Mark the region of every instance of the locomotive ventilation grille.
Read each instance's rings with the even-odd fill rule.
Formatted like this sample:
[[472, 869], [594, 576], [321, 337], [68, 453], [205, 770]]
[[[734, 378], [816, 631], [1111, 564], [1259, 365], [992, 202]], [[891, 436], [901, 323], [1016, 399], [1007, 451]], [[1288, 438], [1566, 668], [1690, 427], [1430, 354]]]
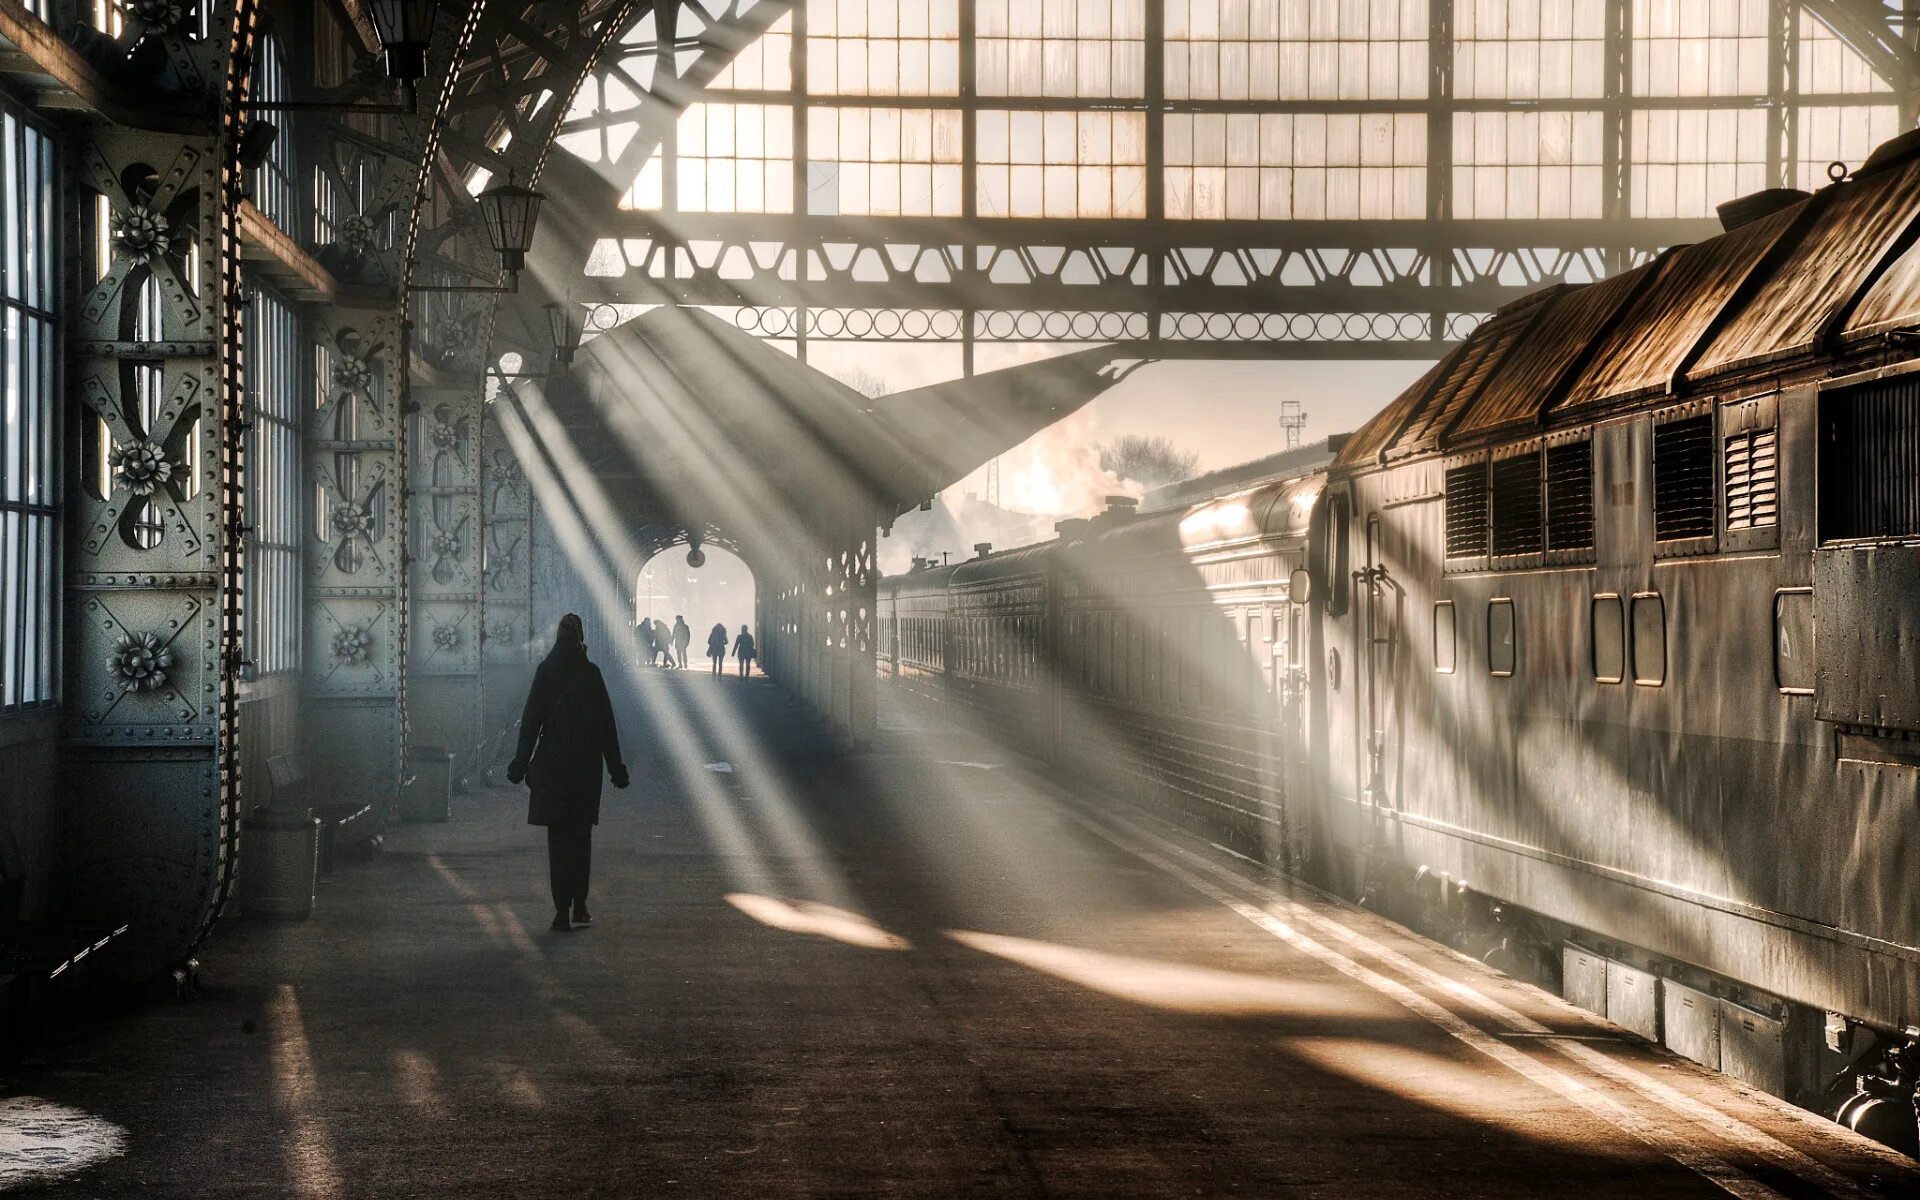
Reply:
[[1713, 418], [1711, 413], [1658, 425], [1654, 432], [1654, 525], [1656, 541], [1667, 541], [1710, 536], [1714, 533], [1714, 485]]
[[1483, 462], [1451, 469], [1446, 472], [1445, 519], [1446, 556], [1450, 558], [1477, 556], [1487, 554], [1489, 540], [1487, 468]]
[[1594, 515], [1592, 442], [1587, 440], [1548, 447], [1546, 454], [1546, 491], [1547, 495], [1546, 544], [1549, 550], [1591, 550], [1594, 546]]
[[1777, 475], [1776, 432], [1770, 428], [1729, 435], [1724, 441], [1724, 467], [1726, 495], [1727, 529], [1738, 530], [1777, 524]]
[[1920, 533], [1920, 377], [1907, 375], [1823, 396], [1821, 410], [1819, 523], [1821, 540], [1910, 536]]
[[1543, 548], [1541, 454], [1536, 451], [1497, 461], [1492, 465], [1492, 553], [1496, 555], [1536, 554]]

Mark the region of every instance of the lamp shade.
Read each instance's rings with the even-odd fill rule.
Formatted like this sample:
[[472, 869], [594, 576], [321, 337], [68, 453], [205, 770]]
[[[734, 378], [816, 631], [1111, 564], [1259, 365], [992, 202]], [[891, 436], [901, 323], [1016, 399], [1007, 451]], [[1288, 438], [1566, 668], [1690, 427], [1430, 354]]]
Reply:
[[544, 197], [539, 192], [515, 184], [510, 180], [485, 190], [476, 197], [492, 248], [501, 256], [503, 269], [514, 273], [524, 268], [525, 255], [532, 245], [538, 213]]
[[583, 328], [574, 321], [571, 306], [560, 302], [550, 302], [544, 306], [548, 318], [554, 356], [561, 365], [570, 365], [583, 337]]
[[389, 78], [401, 83], [412, 83], [424, 77], [427, 50], [430, 45], [438, 0], [366, 0], [365, 8], [386, 58], [386, 67]]

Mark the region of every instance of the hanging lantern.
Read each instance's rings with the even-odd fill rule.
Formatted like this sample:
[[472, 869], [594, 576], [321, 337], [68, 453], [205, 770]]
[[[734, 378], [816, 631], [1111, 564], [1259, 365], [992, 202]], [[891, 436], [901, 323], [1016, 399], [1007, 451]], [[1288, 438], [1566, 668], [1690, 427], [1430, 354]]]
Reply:
[[541, 193], [515, 184], [510, 174], [508, 182], [484, 190], [476, 197], [492, 248], [500, 255], [504, 271], [517, 272], [524, 268], [526, 254], [532, 245], [538, 213], [544, 198]]
[[389, 79], [410, 86], [424, 77], [427, 51], [431, 41], [438, 0], [366, 0], [366, 11], [386, 59], [386, 69]]
[[584, 328], [573, 320], [572, 306], [559, 302], [552, 302], [544, 305], [549, 323], [554, 360], [563, 367], [571, 364], [582, 339]]

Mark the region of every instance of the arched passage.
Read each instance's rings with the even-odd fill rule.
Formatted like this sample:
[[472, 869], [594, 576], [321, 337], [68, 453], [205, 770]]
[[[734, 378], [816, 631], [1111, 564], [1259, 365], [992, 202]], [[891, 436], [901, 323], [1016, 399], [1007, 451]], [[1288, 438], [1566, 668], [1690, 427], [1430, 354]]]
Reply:
[[707, 667], [706, 648], [710, 632], [717, 623], [722, 627], [729, 646], [742, 626], [757, 627], [756, 600], [757, 587], [753, 570], [740, 556], [720, 546], [704, 545], [699, 552], [702, 560], [697, 567], [690, 564], [691, 551], [683, 552], [679, 546], [652, 555], [636, 575], [634, 593], [634, 619], [659, 619], [671, 626], [677, 617], [683, 617], [691, 628], [691, 665]]

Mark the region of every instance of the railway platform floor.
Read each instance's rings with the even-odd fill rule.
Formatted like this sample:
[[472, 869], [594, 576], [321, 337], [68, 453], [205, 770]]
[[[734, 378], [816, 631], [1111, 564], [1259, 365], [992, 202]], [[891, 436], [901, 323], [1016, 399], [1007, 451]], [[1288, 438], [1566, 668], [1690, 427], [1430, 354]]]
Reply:
[[15, 1089], [124, 1129], [123, 1152], [22, 1194], [67, 1197], [1158, 1197], [1915, 1196], [1920, 1186], [1913, 1164], [1365, 913], [1279, 882], [1152, 817], [1076, 791], [922, 703], [882, 690], [881, 732], [871, 752], [834, 760], [769, 682], [643, 671], [619, 702], [635, 786], [607, 793], [594, 850], [591, 929], [551, 933], [543, 837], [524, 823], [525, 792], [504, 785], [457, 797], [451, 823], [401, 827], [378, 857], [327, 878], [311, 921], [231, 923], [204, 951], [204, 994], [92, 1020]]

